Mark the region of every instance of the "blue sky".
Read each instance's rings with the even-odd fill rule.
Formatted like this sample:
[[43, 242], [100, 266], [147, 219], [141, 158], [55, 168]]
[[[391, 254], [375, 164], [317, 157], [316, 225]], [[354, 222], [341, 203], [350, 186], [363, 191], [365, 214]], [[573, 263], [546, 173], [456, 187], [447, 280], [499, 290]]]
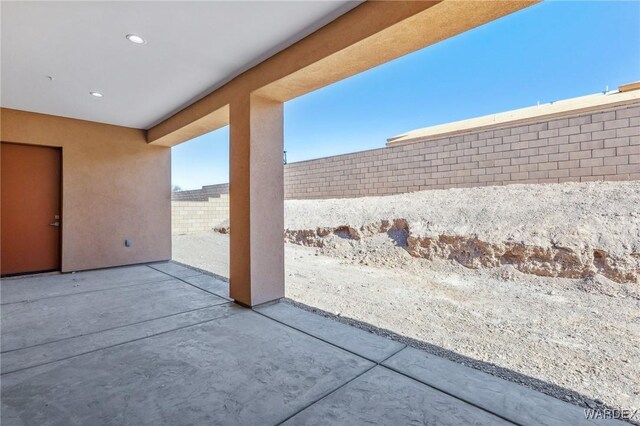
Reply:
[[[285, 148], [290, 162], [383, 147], [387, 138], [414, 129], [592, 93], [640, 79], [640, 1], [551, 1], [537, 5], [296, 99], [285, 103]], [[172, 184], [189, 190], [208, 184], [228, 182], [228, 127], [202, 136], [172, 149]]]

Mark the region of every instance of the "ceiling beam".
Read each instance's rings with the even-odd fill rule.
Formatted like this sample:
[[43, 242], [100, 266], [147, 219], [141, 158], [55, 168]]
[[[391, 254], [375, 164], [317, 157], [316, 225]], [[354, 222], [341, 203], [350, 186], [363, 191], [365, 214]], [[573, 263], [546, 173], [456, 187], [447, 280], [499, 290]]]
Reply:
[[166, 146], [172, 146], [224, 126], [228, 124], [228, 106], [234, 98], [252, 93], [267, 98], [284, 102], [466, 31], [534, 4], [538, 0], [488, 1], [474, 1], [447, 0], [443, 1], [380, 1], [366, 2], [343, 15], [317, 31], [240, 75], [233, 80], [148, 130], [147, 139], [149, 143]]

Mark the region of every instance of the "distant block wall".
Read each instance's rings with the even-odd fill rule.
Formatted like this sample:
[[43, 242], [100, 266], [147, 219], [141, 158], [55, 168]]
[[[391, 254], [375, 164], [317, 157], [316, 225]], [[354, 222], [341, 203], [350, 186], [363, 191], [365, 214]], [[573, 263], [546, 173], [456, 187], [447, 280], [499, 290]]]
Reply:
[[172, 235], [189, 234], [204, 231], [210, 231], [215, 226], [229, 217], [229, 199], [228, 194], [222, 194], [215, 198], [211, 198], [206, 201], [172, 201]]
[[[285, 199], [340, 198], [395, 194], [423, 190], [528, 183], [551, 183], [640, 179], [640, 103], [560, 117], [534, 120], [530, 122], [484, 130], [470, 131], [452, 136], [430, 138], [402, 145], [288, 164], [284, 167]], [[173, 199], [198, 199], [205, 200], [213, 194], [228, 193], [228, 184], [205, 186], [200, 190], [173, 193]]]
[[229, 186], [228, 182], [223, 184], [219, 184], [203, 186], [201, 189], [195, 190], [178, 191], [172, 193], [172, 200], [177, 201], [206, 201], [210, 198], [217, 197], [223, 194], [229, 194]]
[[527, 183], [557, 183], [571, 181], [640, 180], [640, 105], [636, 104], [604, 110], [481, 131], [475, 131], [448, 137], [432, 138], [403, 145], [289, 164], [285, 169], [285, 198], [290, 199], [335, 198], [394, 194], [422, 190]]

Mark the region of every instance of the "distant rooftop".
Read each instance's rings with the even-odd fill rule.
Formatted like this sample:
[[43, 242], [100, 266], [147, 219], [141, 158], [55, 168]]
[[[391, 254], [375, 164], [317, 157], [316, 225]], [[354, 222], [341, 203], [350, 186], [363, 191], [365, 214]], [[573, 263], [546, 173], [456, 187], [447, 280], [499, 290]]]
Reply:
[[617, 90], [557, 101], [509, 111], [413, 130], [403, 134], [392, 137], [387, 140], [387, 146], [416, 142], [443, 136], [448, 136], [461, 133], [529, 121], [539, 118], [568, 115], [600, 108], [608, 105], [615, 106], [640, 101], [640, 81], [620, 86]]

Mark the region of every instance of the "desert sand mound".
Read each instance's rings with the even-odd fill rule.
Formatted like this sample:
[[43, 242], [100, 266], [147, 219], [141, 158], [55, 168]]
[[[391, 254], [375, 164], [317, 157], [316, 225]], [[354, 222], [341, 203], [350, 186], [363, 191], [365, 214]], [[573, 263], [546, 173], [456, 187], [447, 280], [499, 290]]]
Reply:
[[578, 278], [601, 274], [616, 282], [636, 283], [640, 281], [640, 181], [628, 182], [603, 182], [508, 186], [424, 191], [399, 195], [350, 199], [306, 200], [289, 200], [285, 202], [285, 237], [289, 242], [314, 247], [331, 247], [339, 251], [340, 240], [365, 241], [382, 233], [387, 234], [397, 247], [403, 247], [410, 256], [429, 259], [450, 259], [472, 269], [510, 265], [523, 272], [543, 276]]

